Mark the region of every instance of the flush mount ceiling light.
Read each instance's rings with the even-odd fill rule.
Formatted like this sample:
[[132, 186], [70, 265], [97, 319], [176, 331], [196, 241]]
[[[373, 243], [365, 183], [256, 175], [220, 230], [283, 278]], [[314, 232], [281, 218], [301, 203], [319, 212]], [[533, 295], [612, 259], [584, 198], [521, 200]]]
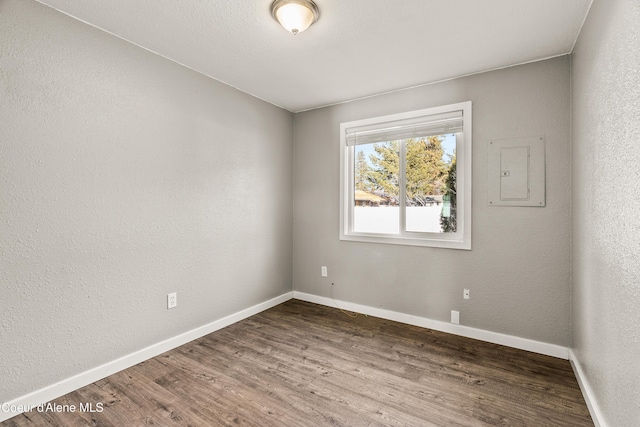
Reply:
[[317, 20], [319, 16], [319, 11], [317, 5], [311, 0], [275, 0], [271, 6], [271, 12], [273, 17], [287, 30], [295, 35], [305, 30]]

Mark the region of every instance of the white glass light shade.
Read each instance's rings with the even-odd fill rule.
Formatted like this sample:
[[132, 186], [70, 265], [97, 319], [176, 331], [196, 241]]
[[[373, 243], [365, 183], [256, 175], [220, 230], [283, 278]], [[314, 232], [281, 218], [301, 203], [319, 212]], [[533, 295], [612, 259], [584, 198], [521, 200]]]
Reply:
[[272, 14], [277, 21], [287, 30], [294, 34], [294, 35], [305, 30], [318, 19], [318, 9], [314, 2], [310, 0], [276, 0], [272, 5]]

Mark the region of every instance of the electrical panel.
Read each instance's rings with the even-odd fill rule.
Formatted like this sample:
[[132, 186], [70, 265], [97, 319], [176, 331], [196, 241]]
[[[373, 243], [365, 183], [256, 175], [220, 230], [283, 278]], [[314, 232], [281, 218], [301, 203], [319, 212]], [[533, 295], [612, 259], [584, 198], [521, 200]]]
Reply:
[[542, 207], [546, 205], [545, 194], [545, 142], [544, 137], [522, 138], [490, 141], [488, 145], [488, 202], [490, 206], [533, 206]]

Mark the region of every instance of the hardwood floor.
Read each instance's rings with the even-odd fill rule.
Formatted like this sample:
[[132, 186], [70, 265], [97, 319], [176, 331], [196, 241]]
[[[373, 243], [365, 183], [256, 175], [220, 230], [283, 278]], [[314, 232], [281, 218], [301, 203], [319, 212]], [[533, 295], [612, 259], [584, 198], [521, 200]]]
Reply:
[[292, 300], [56, 399], [55, 404], [74, 405], [92, 403], [94, 408], [104, 404], [102, 412], [49, 413], [29, 412], [5, 421], [1, 426], [296, 426], [594, 426], [568, 361], [362, 315], [352, 318], [335, 309], [296, 300]]

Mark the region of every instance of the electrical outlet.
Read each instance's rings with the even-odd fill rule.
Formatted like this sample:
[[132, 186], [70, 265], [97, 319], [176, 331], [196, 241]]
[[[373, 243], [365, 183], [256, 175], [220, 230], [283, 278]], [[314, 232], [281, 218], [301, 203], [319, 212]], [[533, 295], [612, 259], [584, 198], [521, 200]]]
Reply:
[[460, 312], [455, 310], [451, 310], [451, 323], [454, 324], [459, 324], [460, 322]]
[[463, 294], [463, 298], [466, 299], [470, 299], [470, 290], [468, 289], [464, 289]]
[[327, 277], [328, 273], [327, 268], [326, 266], [322, 266], [321, 269], [321, 276], [323, 277]]
[[175, 292], [171, 293], [170, 292], [167, 296], [167, 309], [169, 309], [173, 308], [177, 306], [177, 293]]

